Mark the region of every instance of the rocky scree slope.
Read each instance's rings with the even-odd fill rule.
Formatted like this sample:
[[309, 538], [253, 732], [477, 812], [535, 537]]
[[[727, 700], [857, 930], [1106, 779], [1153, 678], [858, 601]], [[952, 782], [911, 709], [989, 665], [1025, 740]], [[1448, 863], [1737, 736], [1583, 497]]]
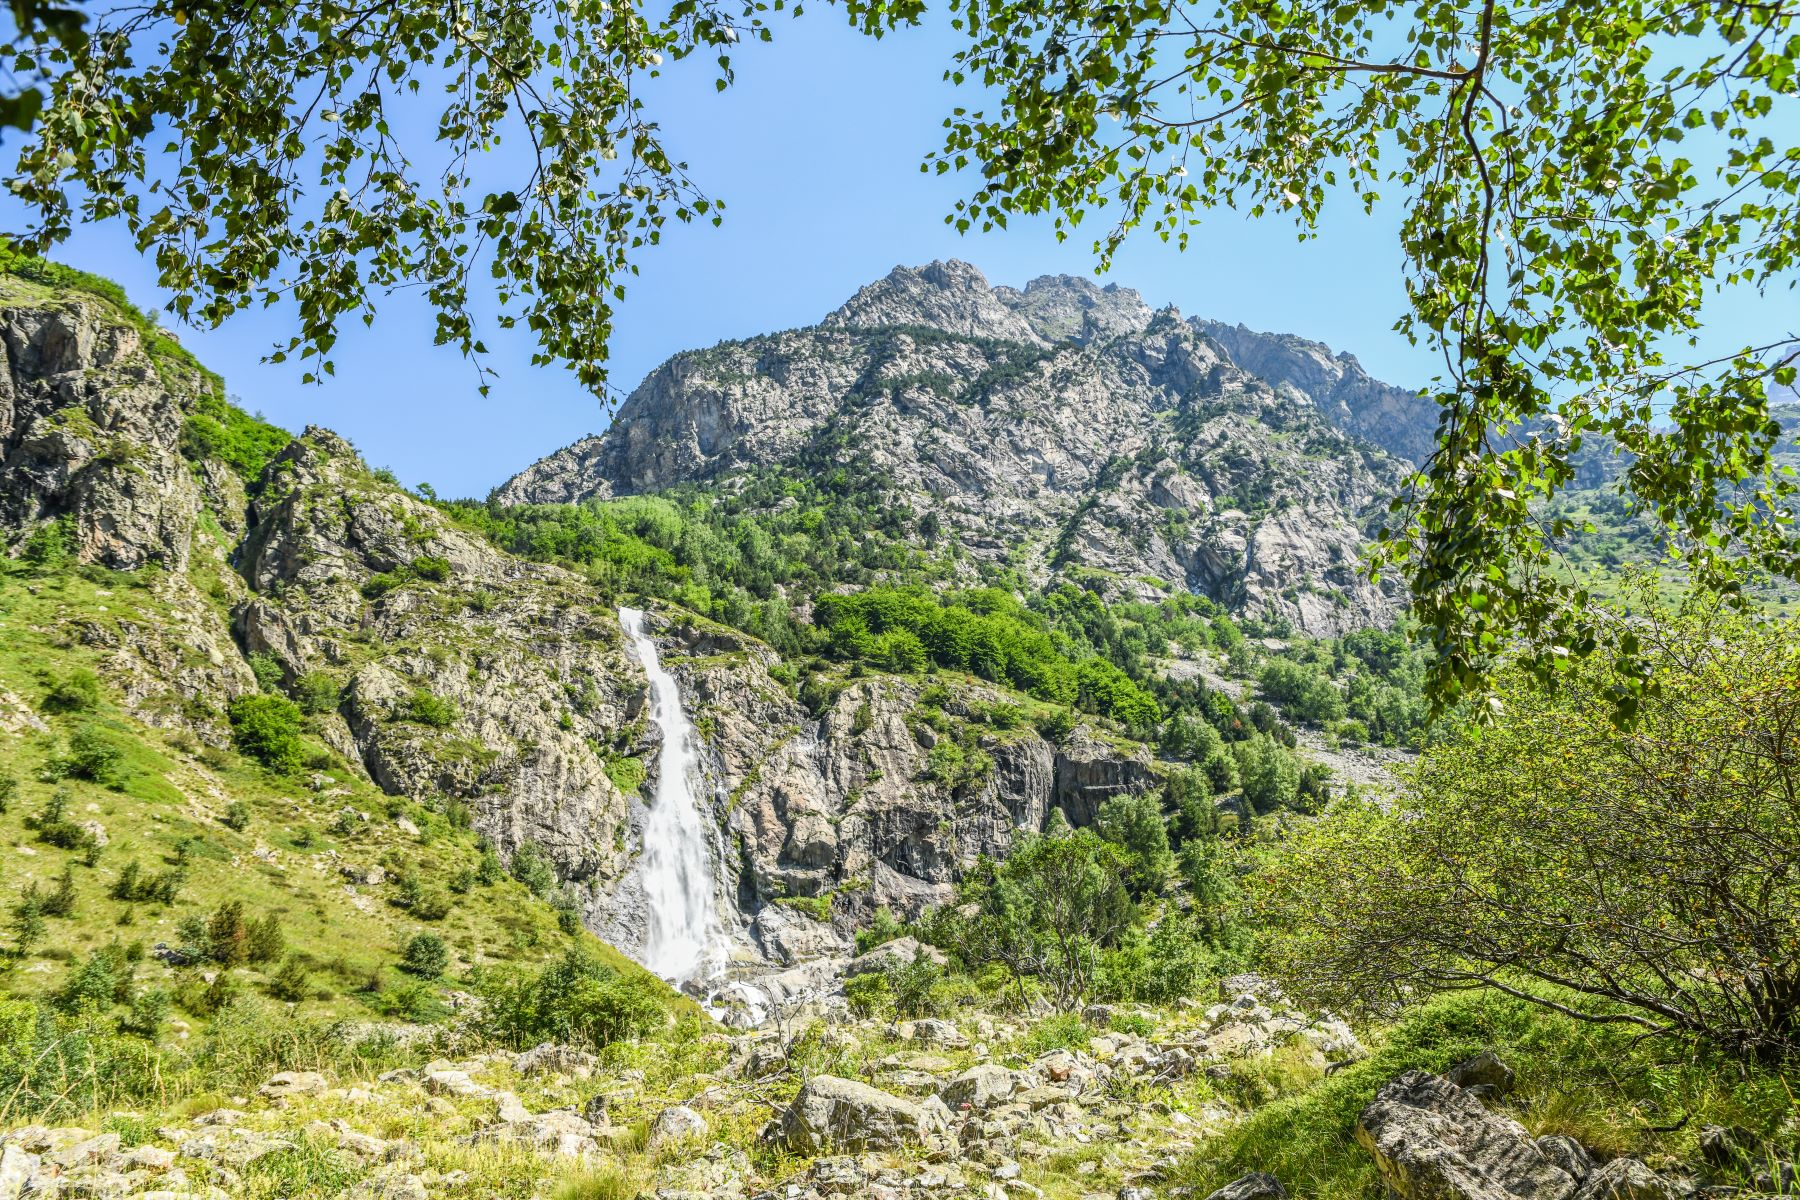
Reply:
[[[385, 792], [433, 804], [455, 798], [505, 857], [530, 844], [547, 855], [589, 927], [629, 951], [645, 922], [633, 874], [656, 756], [643, 672], [627, 648], [612, 599], [569, 571], [513, 558], [370, 470], [343, 439], [309, 428], [247, 478], [196, 450], [191, 423], [214, 392], [199, 370], [151, 359], [129, 322], [104, 303], [9, 281], [0, 327], [6, 358], [0, 406], [0, 535], [15, 551], [52, 520], [65, 525], [81, 561], [122, 568], [154, 563], [167, 621], [120, 625], [105, 673], [135, 717], [226, 745], [225, 703], [258, 688], [250, 659], [276, 664], [282, 688], [321, 672], [338, 685], [339, 705], [313, 718], [316, 735]], [[1053, 808], [1082, 824], [1107, 795], [1153, 786], [1150, 756], [1080, 727], [1053, 744], [1031, 728], [991, 732], [983, 743], [996, 768], [954, 787], [923, 778], [931, 735], [908, 727], [919, 683], [873, 675], [846, 689], [817, 717], [770, 673], [780, 661], [765, 645], [672, 608], [652, 617], [708, 749], [709, 798], [722, 831], [720, 909], [744, 917], [746, 954], [782, 964], [842, 949], [856, 916], [884, 902], [910, 914], [935, 901], [979, 854], [1004, 854], [1019, 830], [1041, 828]], [[1002, 695], [973, 682], [951, 683], [961, 706], [997, 702]], [[823, 896], [836, 925], [776, 899]]]
[[624, 404], [612, 428], [545, 458], [495, 491], [501, 503], [553, 503], [654, 492], [681, 484], [730, 485], [742, 473], [779, 464], [826, 473], [853, 460], [892, 481], [905, 503], [942, 521], [918, 536], [927, 546], [951, 541], [974, 558], [1018, 566], [1036, 583], [1075, 566], [1112, 574], [1119, 594], [1153, 596], [1157, 579], [1194, 589], [1239, 611], [1282, 615], [1310, 634], [1329, 634], [1384, 621], [1395, 613], [1394, 598], [1362, 577], [1357, 567], [1375, 507], [1397, 490], [1406, 464], [1392, 452], [1416, 456], [1434, 428], [1414, 396], [1371, 380], [1353, 362], [1296, 339], [1270, 338], [1152, 310], [1133, 291], [1068, 277], [1044, 277], [1019, 290], [991, 287], [974, 267], [955, 261], [894, 270], [814, 326], [679, 354], [652, 372]]

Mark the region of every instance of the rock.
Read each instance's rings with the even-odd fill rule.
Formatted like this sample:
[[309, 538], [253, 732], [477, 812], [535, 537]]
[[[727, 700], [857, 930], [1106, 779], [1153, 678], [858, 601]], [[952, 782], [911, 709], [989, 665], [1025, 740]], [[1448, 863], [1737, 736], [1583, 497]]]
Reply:
[[965, 1047], [969, 1044], [968, 1040], [951, 1022], [934, 1018], [924, 1018], [913, 1021], [902, 1023], [899, 1028], [901, 1036], [905, 1039], [923, 1045], [938, 1046], [952, 1049]]
[[124, 1155], [124, 1160], [130, 1167], [149, 1170], [162, 1171], [170, 1169], [176, 1161], [176, 1154], [168, 1149], [147, 1145], [142, 1145], [133, 1148]]
[[117, 1152], [121, 1143], [120, 1135], [113, 1133], [102, 1133], [46, 1156], [46, 1161], [65, 1173], [96, 1163]]
[[9, 1143], [0, 1152], [0, 1200], [17, 1200], [38, 1171], [40, 1158], [17, 1145]]
[[1578, 1182], [1584, 1179], [1594, 1166], [1592, 1157], [1581, 1143], [1568, 1135], [1546, 1135], [1538, 1138], [1536, 1143], [1550, 1161], [1562, 1169]]
[[1017, 1087], [1017, 1077], [1012, 1070], [993, 1064], [979, 1064], [954, 1075], [942, 1085], [938, 1094], [951, 1110], [966, 1108], [979, 1112], [987, 1109], [1011, 1096]]
[[1205, 1200], [1287, 1200], [1288, 1193], [1275, 1176], [1264, 1172], [1254, 1172], [1243, 1176], [1210, 1194]]
[[779, 1121], [779, 1134], [789, 1148], [803, 1154], [893, 1149], [922, 1145], [939, 1127], [927, 1108], [859, 1082], [828, 1076], [816, 1076], [805, 1084]]
[[1702, 1159], [1713, 1167], [1727, 1167], [1735, 1165], [1744, 1157], [1750, 1140], [1743, 1131], [1716, 1125], [1706, 1125], [1699, 1130], [1698, 1141]]
[[282, 1072], [272, 1077], [258, 1089], [258, 1094], [269, 1100], [284, 1099], [293, 1096], [321, 1094], [329, 1087], [329, 1082], [321, 1073], [308, 1071], [296, 1072]]
[[921, 943], [915, 938], [908, 936], [888, 941], [852, 959], [843, 971], [847, 978], [875, 972], [882, 972], [894, 967], [909, 965], [922, 957], [940, 966], [947, 964], [947, 956], [935, 947]]
[[1446, 1079], [1483, 1099], [1499, 1098], [1509, 1094], [1513, 1089], [1515, 1072], [1490, 1049], [1452, 1067], [1445, 1075]]
[[423, 1080], [426, 1090], [433, 1095], [475, 1096], [488, 1094], [489, 1090], [474, 1082], [466, 1072], [457, 1070], [437, 1070], [426, 1073]]
[[1567, 1200], [1576, 1190], [1576, 1181], [1545, 1154], [1516, 1122], [1489, 1112], [1476, 1098], [1443, 1078], [1412, 1070], [1383, 1087], [1358, 1118], [1355, 1140], [1371, 1154], [1381, 1178], [1400, 1200], [1505, 1200], [1529, 1196], [1530, 1200]]
[[591, 1078], [598, 1062], [594, 1055], [576, 1047], [546, 1042], [516, 1056], [512, 1063], [513, 1069], [520, 1074], [530, 1077], [545, 1074], [561, 1075], [576, 1079]]
[[653, 1152], [668, 1145], [705, 1137], [707, 1130], [705, 1119], [697, 1112], [686, 1106], [676, 1105], [662, 1110], [650, 1125], [647, 1142], [648, 1148]]
[[510, 1092], [500, 1092], [497, 1097], [496, 1119], [503, 1123], [511, 1124], [526, 1121], [531, 1118], [531, 1114], [517, 1096]]
[[1583, 1182], [1577, 1195], [1577, 1200], [1679, 1200], [1684, 1195], [1683, 1190], [1635, 1158], [1621, 1157], [1607, 1162], [1591, 1172]]

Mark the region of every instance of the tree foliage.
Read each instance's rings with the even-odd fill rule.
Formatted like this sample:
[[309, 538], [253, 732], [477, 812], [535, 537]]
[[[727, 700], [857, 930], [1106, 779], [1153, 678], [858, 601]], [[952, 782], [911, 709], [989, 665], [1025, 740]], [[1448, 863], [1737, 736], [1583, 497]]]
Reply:
[[[767, 38], [766, 12], [782, 0], [597, 7], [568, 0], [504, 0], [476, 5], [407, 1], [370, 5], [314, 0], [278, 6], [190, 0], [65, 5], [29, 0], [13, 5], [14, 30], [1, 46], [11, 71], [0, 94], [0, 119], [29, 130], [10, 175], [12, 191], [37, 216], [25, 244], [35, 252], [66, 238], [75, 221], [118, 220], [155, 263], [178, 316], [212, 326], [245, 308], [292, 301], [299, 327], [272, 355], [309, 361], [308, 378], [332, 372], [330, 354], [343, 322], [373, 320], [379, 295], [397, 287], [420, 287], [437, 310], [436, 340], [482, 354], [472, 302], [498, 296], [501, 328], [523, 323], [539, 340], [538, 362], [567, 362], [587, 386], [601, 386], [614, 309], [639, 250], [656, 243], [670, 220], [718, 219], [719, 210], [669, 154], [643, 96], [664, 63], [699, 53], [715, 56], [718, 88], [732, 79], [731, 48], [743, 38]], [[503, 143], [520, 149], [507, 159], [490, 153]]]
[[1278, 932], [1270, 941], [1279, 973], [1312, 997], [1347, 1008], [1395, 1006], [1424, 990], [1492, 986], [1589, 1018], [1699, 1036], [1739, 1050], [1768, 1054], [1800, 1047], [1800, 803], [1800, 642], [1791, 623], [1758, 624], [1712, 605], [1620, 623], [1614, 636], [1635, 641], [1661, 682], [1632, 730], [1621, 732], [1611, 720], [1622, 680], [1612, 666], [1592, 660], [1548, 693], [1519, 667], [1498, 681], [1505, 717], [1492, 725], [1466, 724], [1424, 756], [1406, 793], [1397, 805], [1345, 804], [1305, 832], [1260, 875], [1255, 900]]
[[[1059, 237], [1104, 212], [1113, 218], [1093, 244], [1103, 267], [1135, 228], [1185, 247], [1191, 227], [1217, 207], [1289, 216], [1308, 237], [1330, 204], [1398, 201], [1409, 308], [1397, 327], [1443, 357], [1437, 447], [1396, 503], [1376, 560], [1406, 577], [1413, 612], [1438, 651], [1429, 680], [1440, 703], [1481, 687], [1508, 637], [1521, 631], [1562, 649], [1527, 664], [1543, 679], [1600, 645], [1605, 619], [1582, 584], [1552, 571], [1555, 540], [1570, 530], [1540, 502], [1574, 484], [1581, 455], [1623, 451], [1625, 494], [1660, 526], [1702, 581], [1730, 594], [1757, 568], [1797, 573], [1790, 480], [1770, 472], [1779, 430], [1765, 389], [1795, 378], [1793, 347], [1743, 345], [1716, 358], [1695, 349], [1706, 297], [1715, 284], [1767, 289], [1793, 283], [1800, 258], [1800, 45], [1794, 5], [1644, 0], [1621, 4], [1510, 2], [1417, 6], [1389, 0], [1149, 0], [1138, 4], [949, 0], [964, 35], [946, 78], [997, 93], [996, 103], [955, 108], [929, 170], [972, 172], [977, 181], [949, 218], [958, 230], [1004, 226], [1012, 216], [1053, 213]], [[845, 0], [853, 20], [872, 34], [921, 16], [923, 0]], [[1623, 716], [1655, 682], [1645, 662], [1613, 644]]]

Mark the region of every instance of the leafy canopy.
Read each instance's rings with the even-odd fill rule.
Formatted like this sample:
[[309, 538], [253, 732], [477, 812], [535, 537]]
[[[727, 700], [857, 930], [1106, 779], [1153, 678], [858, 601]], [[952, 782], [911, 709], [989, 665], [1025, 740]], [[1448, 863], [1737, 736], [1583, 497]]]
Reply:
[[[246, 307], [293, 301], [299, 328], [271, 357], [316, 360], [306, 377], [332, 373], [330, 353], [345, 320], [372, 321], [378, 296], [397, 287], [421, 288], [438, 311], [436, 340], [481, 355], [471, 299], [497, 295], [501, 328], [523, 322], [538, 339], [537, 363], [567, 362], [586, 386], [601, 387], [613, 313], [638, 250], [657, 242], [669, 220], [718, 219], [719, 211], [668, 153], [642, 95], [664, 62], [711, 52], [720, 90], [733, 78], [729, 49], [743, 37], [768, 38], [764, 14], [783, 0], [678, 0], [658, 10], [560, 0], [404, 0], [380, 5], [317, 0], [275, 5], [196, 0], [66, 5], [23, 0], [12, 5], [12, 34], [0, 41], [10, 72], [0, 91], [0, 121], [25, 129], [9, 187], [37, 218], [21, 244], [35, 254], [67, 237], [75, 221], [120, 220], [154, 262], [181, 318], [213, 326]], [[512, 172], [493, 150], [518, 144]]]
[[1269, 924], [1271, 966], [1299, 992], [1334, 1006], [1381, 1011], [1435, 990], [1492, 987], [1589, 1019], [1693, 1036], [1736, 1051], [1778, 1055], [1800, 1046], [1800, 755], [1800, 647], [1792, 622], [1755, 623], [1709, 602], [1675, 613], [1654, 611], [1630, 624], [1664, 682], [1628, 732], [1612, 724], [1618, 670], [1597, 658], [1584, 664], [1551, 692], [1517, 669], [1499, 677], [1507, 717], [1488, 726], [1467, 723], [1426, 752], [1406, 793], [1395, 804], [1340, 805], [1293, 839], [1256, 877], [1253, 903]]
[[[1375, 563], [1405, 575], [1412, 609], [1439, 652], [1430, 683], [1440, 703], [1482, 686], [1508, 637], [1522, 631], [1557, 647], [1532, 666], [1544, 678], [1597, 647], [1604, 619], [1581, 584], [1553, 574], [1555, 539], [1568, 532], [1539, 502], [1573, 484], [1580, 455], [1616, 447], [1627, 456], [1623, 488], [1704, 581], [1731, 594], [1754, 568], [1800, 571], [1788, 502], [1793, 484], [1770, 473], [1778, 432], [1765, 389], [1794, 380], [1793, 347], [1747, 345], [1713, 360], [1695, 348], [1704, 298], [1715, 283], [1766, 289], [1795, 281], [1800, 241], [1800, 51], [1795, 4], [1693, 2], [1404, 4], [1389, 0], [948, 0], [954, 22], [966, 36], [945, 77], [998, 94], [991, 107], [957, 107], [927, 170], [972, 172], [973, 188], [948, 218], [958, 230], [1001, 228], [1016, 214], [1053, 214], [1061, 238], [1103, 211], [1113, 218], [1093, 244], [1103, 266], [1136, 228], [1185, 247], [1191, 227], [1217, 206], [1288, 216], [1309, 237], [1328, 203], [1398, 201], [1409, 308], [1397, 328], [1443, 356], [1437, 448], [1396, 503]], [[921, 16], [923, 0], [845, 0], [853, 21], [874, 35]], [[1618, 646], [1620, 710], [1628, 716], [1647, 686], [1646, 663], [1627, 645]]]

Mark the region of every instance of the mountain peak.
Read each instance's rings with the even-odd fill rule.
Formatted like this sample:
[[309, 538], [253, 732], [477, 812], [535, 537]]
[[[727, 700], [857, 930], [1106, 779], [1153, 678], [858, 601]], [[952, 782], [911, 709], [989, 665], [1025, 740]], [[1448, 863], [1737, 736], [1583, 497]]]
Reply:
[[939, 261], [918, 267], [897, 266], [886, 277], [864, 287], [821, 323], [827, 328], [872, 328], [921, 325], [960, 335], [986, 337], [1044, 347], [1062, 342], [1081, 343], [1143, 331], [1153, 314], [1137, 291], [1114, 284], [1101, 286], [1088, 279], [1069, 275], [1044, 275], [1030, 281], [1023, 289], [991, 285], [980, 269], [959, 260]]

